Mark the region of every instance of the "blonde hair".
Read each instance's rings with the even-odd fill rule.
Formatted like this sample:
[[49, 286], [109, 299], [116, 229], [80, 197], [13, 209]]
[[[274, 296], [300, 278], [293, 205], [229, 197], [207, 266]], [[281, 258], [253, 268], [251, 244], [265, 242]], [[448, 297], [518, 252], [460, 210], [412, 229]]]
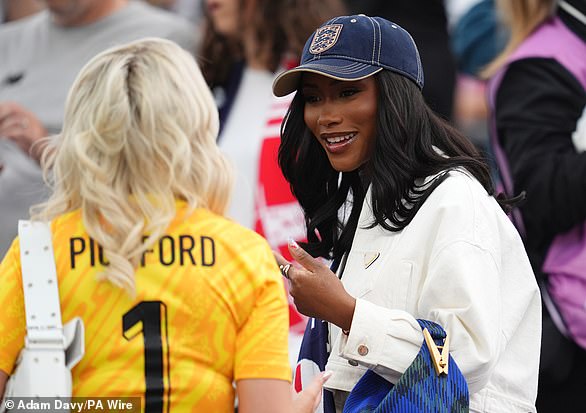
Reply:
[[510, 29], [510, 37], [504, 49], [482, 72], [482, 77], [487, 78], [495, 74], [501, 66], [503, 66], [507, 59], [514, 51], [535, 29], [541, 23], [554, 14], [557, 3], [557, 0], [496, 0], [496, 7], [504, 24]]
[[81, 209], [83, 221], [89, 235], [102, 246], [109, 264], [99, 276], [134, 294], [135, 290], [134, 272], [145, 250], [161, 237], [176, 214], [175, 199], [185, 200], [191, 211], [198, 207], [207, 208], [216, 213], [223, 214], [228, 204], [232, 181], [231, 170], [216, 144], [219, 120], [215, 103], [199, 69], [192, 56], [171, 41], [153, 38], [141, 40], [107, 50], [96, 56], [81, 70], [68, 95], [62, 132], [53, 139], [42, 158], [46, 180], [51, 173], [53, 192], [48, 201], [33, 208], [33, 219], [49, 220], [66, 212]]

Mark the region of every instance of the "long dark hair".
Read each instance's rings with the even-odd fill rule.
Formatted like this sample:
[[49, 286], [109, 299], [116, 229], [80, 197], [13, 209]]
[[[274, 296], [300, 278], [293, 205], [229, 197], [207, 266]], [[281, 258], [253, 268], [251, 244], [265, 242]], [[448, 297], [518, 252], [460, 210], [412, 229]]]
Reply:
[[[279, 164], [305, 214], [308, 242], [302, 246], [313, 255], [337, 259], [350, 249], [367, 188], [370, 184], [374, 220], [369, 227], [379, 225], [389, 231], [400, 231], [410, 223], [423, 203], [431, 193], [447, 176], [447, 171], [459, 167], [464, 168], [479, 181], [490, 196], [495, 194], [488, 166], [479, 152], [470, 141], [431, 110], [425, 102], [422, 93], [411, 80], [387, 70], [375, 74], [378, 95], [376, 137], [371, 158], [360, 170], [340, 173], [333, 169], [325, 152], [304, 123], [304, 101], [301, 90], [297, 92], [281, 127], [281, 141], [278, 157]], [[349, 204], [350, 212], [344, 225], [340, 217], [340, 208]], [[430, 184], [420, 185], [426, 177], [438, 175]]]

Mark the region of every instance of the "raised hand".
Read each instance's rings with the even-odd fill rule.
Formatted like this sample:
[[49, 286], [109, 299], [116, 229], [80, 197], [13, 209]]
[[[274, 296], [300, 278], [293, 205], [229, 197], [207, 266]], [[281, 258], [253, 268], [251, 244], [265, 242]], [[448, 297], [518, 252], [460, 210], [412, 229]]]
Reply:
[[33, 146], [33, 144], [48, 135], [46, 130], [36, 115], [15, 102], [0, 102], [0, 137], [9, 139], [16, 143], [23, 151], [35, 159], [39, 161], [42, 150], [41, 144]]
[[[300, 247], [295, 241], [290, 240], [288, 247], [292, 256], [300, 266], [294, 266], [278, 253], [274, 253], [277, 261], [282, 269], [283, 275], [288, 278], [290, 285], [289, 291], [299, 312], [307, 316], [321, 319], [334, 323], [344, 330], [350, 330], [356, 300], [348, 294], [340, 280], [325, 264], [318, 259], [314, 258]], [[286, 265], [291, 265], [287, 270]]]

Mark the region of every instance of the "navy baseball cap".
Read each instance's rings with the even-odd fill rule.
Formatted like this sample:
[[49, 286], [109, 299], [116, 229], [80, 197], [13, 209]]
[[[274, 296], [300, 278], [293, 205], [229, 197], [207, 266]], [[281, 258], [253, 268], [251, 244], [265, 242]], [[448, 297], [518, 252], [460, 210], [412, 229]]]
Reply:
[[371, 17], [362, 15], [357, 15], [336, 17], [323, 24], [311, 35], [304, 46], [300, 65], [280, 74], [273, 83], [273, 93], [277, 96], [284, 96], [297, 90], [302, 73], [309, 72], [320, 74], [335, 79], [347, 81], [364, 79], [384, 69], [392, 71], [409, 78], [421, 89], [423, 88], [423, 71], [418, 50], [410, 34], [399, 25], [379, 17]]

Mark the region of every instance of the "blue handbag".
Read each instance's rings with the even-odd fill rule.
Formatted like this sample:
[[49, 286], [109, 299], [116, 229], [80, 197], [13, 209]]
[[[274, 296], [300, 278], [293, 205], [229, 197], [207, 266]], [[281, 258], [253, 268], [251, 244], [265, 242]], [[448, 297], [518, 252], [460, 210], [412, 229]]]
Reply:
[[371, 370], [367, 371], [359, 380], [349, 395], [344, 406], [343, 413], [460, 413], [469, 412], [469, 395], [467, 383], [453, 358], [449, 356], [449, 344], [447, 334], [440, 325], [426, 320], [417, 320], [423, 330], [425, 339], [417, 356], [395, 385], [389, 382]]

